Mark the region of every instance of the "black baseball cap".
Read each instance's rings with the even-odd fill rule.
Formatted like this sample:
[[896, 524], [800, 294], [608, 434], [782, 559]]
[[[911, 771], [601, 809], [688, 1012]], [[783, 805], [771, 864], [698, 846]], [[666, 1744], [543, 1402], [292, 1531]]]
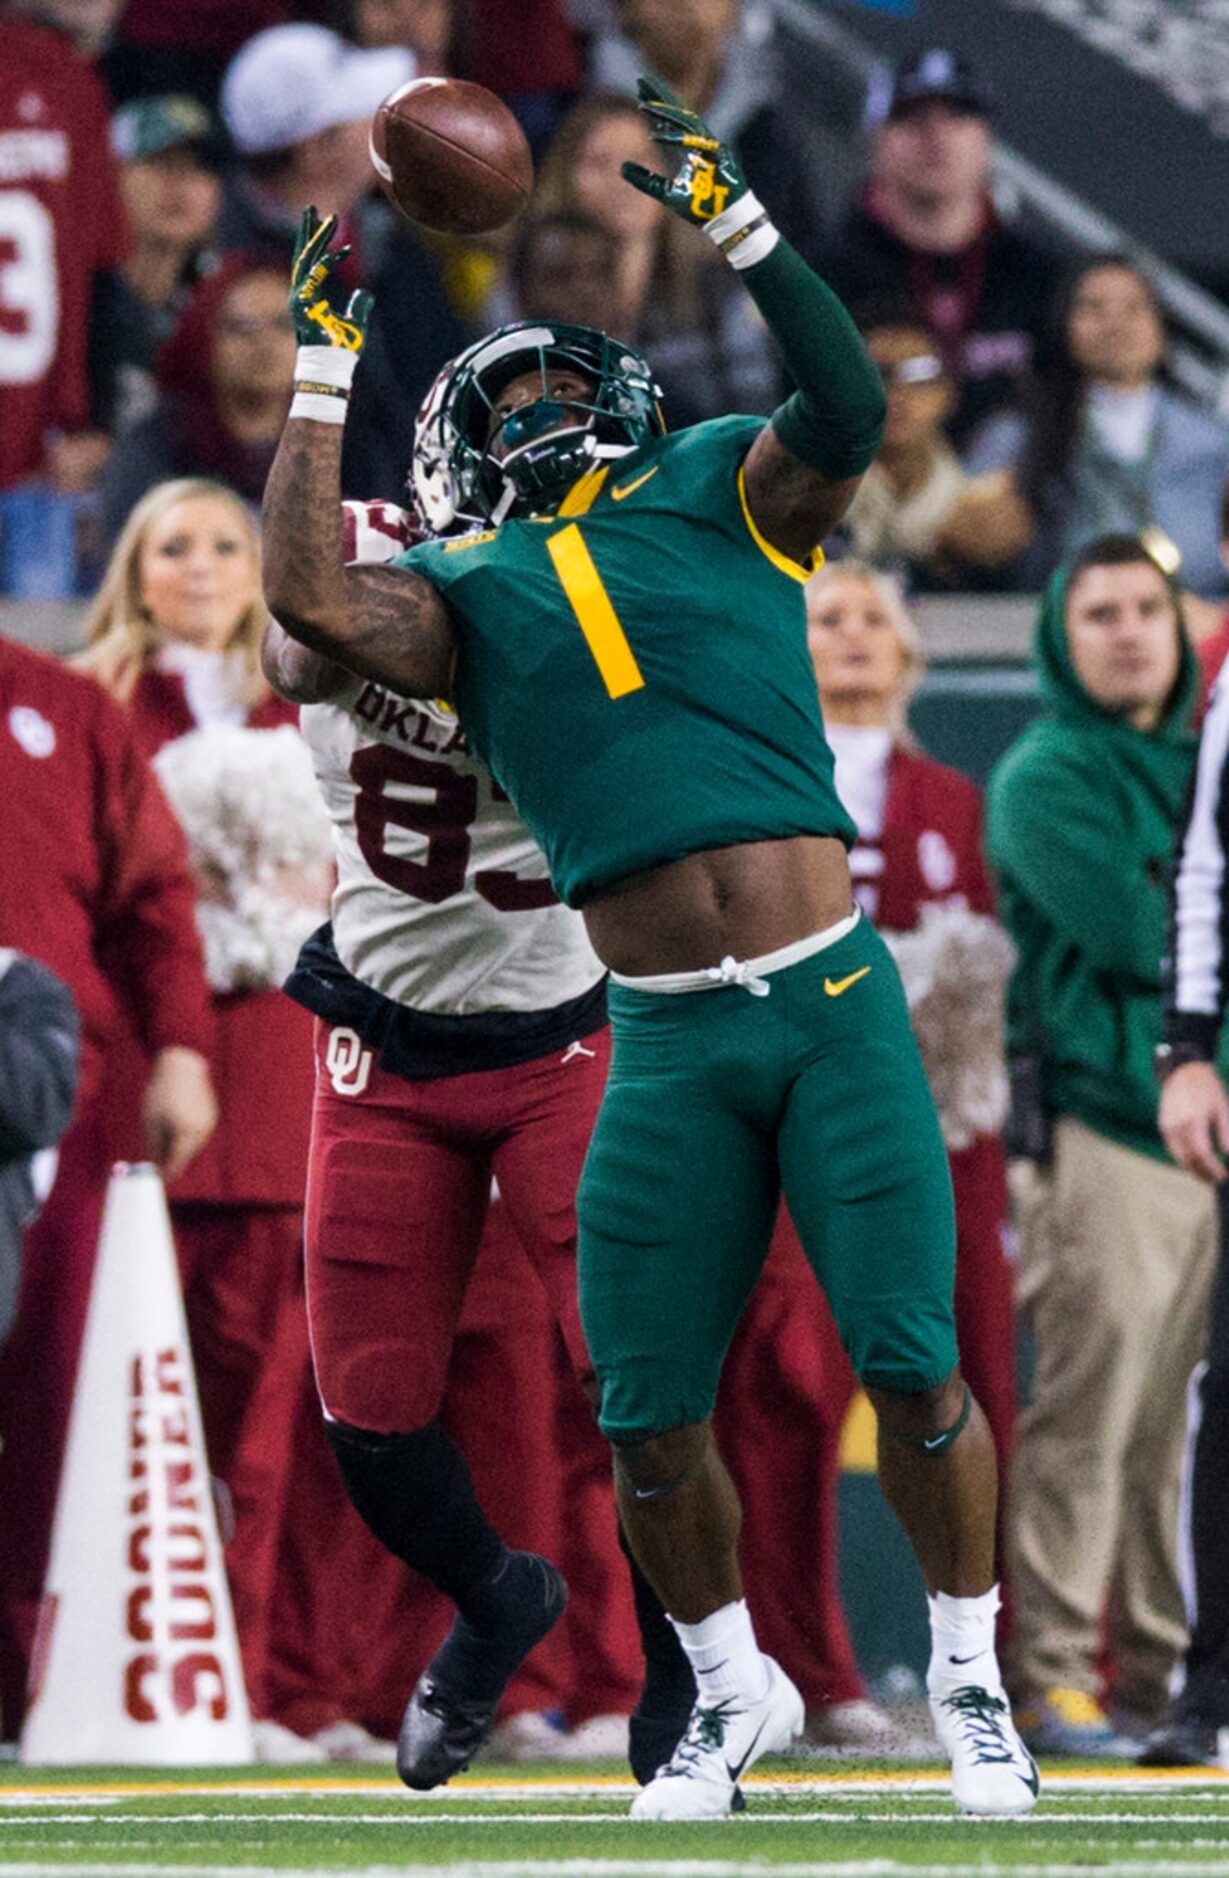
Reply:
[[873, 87], [868, 102], [868, 115], [872, 123], [881, 123], [895, 117], [912, 105], [935, 99], [946, 100], [977, 116], [988, 117], [990, 112], [989, 89], [981, 83], [966, 60], [946, 48], [926, 48], [904, 59], [880, 86]]

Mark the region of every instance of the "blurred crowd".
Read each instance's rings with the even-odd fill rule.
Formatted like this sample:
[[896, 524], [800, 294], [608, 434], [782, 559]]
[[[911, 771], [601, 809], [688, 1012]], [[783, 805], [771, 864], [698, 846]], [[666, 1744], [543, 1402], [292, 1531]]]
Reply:
[[[447, 1603], [379, 1549], [345, 1499], [318, 1426], [302, 1300], [301, 1244], [314, 1060], [311, 1017], [278, 989], [330, 901], [330, 832], [289, 707], [261, 676], [258, 505], [291, 399], [296, 340], [286, 302], [293, 234], [305, 204], [334, 215], [376, 307], [344, 438], [347, 496], [401, 505], [416, 409], [442, 364], [490, 326], [519, 317], [599, 325], [645, 350], [672, 429], [733, 411], [769, 414], [788, 389], [763, 322], [721, 257], [620, 180], [621, 163], [657, 161], [633, 96], [637, 72], [654, 70], [737, 148], [754, 191], [853, 312], [888, 391], [885, 443], [808, 593], [811, 650], [844, 803], [858, 825], [854, 887], [896, 949], [948, 1142], [959, 1222], [958, 1315], [963, 1368], [991, 1423], [1006, 1487], [1001, 1523], [1014, 1695], [1044, 1751], [1122, 1753], [1161, 1722], [1187, 1634], [1178, 1574], [1178, 1493], [1187, 1381], [1203, 1347], [1218, 1234], [1213, 1192], [1166, 1158], [1148, 1056], [1160, 1032], [1167, 859], [1179, 831], [1206, 685], [1229, 641], [1229, 427], [1168, 377], [1166, 323], [1150, 274], [1131, 254], [1051, 252], [1011, 225], [993, 197], [994, 105], [974, 70], [942, 48], [908, 54], [868, 104], [800, 91], [755, 0], [148, 0], [3, 0], [0, 4], [0, 598], [88, 601], [84, 650], [68, 671], [1, 637], [0, 1005], [27, 994], [49, 1027], [47, 1100], [17, 1125], [1, 1024], [0, 1218], [31, 1216], [20, 1267], [0, 1249], [0, 1719], [18, 1733], [107, 1172], [115, 1159], [153, 1158], [166, 1176], [212, 1467], [229, 1507], [227, 1562], [260, 1751], [269, 1760], [383, 1753], [409, 1686], [447, 1625]], [[559, 1560], [574, 1589], [570, 1614], [509, 1688], [497, 1748], [526, 1756], [619, 1752], [640, 1676], [631, 1598], [616, 1549], [606, 1458], [514, 1232], [496, 1204], [464, 1315], [445, 1410], [503, 1531]], [[837, 1594], [836, 1477], [853, 1378], [785, 1216], [723, 1382], [721, 1442], [749, 1512], [745, 1575], [759, 1637], [804, 1692], [811, 1744], [892, 1753], [912, 1744], [864, 1687]], [[918, 748], [907, 719], [922, 667], [912, 594], [1041, 592], [1037, 658], [1054, 732], [1013, 749], [992, 783], [988, 869], [979, 791]], [[374, 106], [411, 76], [442, 72], [490, 85], [518, 115], [538, 162], [531, 206], [513, 227], [469, 241], [412, 229], [373, 187], [367, 132]], [[1159, 626], [1144, 715], [1107, 730], [1119, 678], [1078, 640], [1097, 607]], [[70, 988], [81, 1028], [76, 1106], [51, 1177], [75, 1028], [49, 971]], [[1036, 1342], [1032, 1403], [1017, 1430], [1016, 1335], [1023, 1315]], [[783, 1503], [764, 1455], [787, 1449], [810, 1490]]]
[[[1205, 603], [1227, 591], [1218, 546], [1229, 429], [1167, 380], [1165, 323], [1152, 282], [1130, 255], [1052, 252], [1005, 220], [993, 196], [994, 104], [971, 68], [939, 48], [910, 60], [856, 112], [843, 97], [798, 91], [757, 0], [598, 0], [473, 7], [458, 0], [268, 0], [244, 9], [215, 0], [184, 16], [159, 0], [11, 0], [0, 18], [6, 73], [5, 213], [16, 258], [7, 269], [0, 503], [0, 595], [88, 595], [136, 499], [166, 476], [216, 475], [256, 505], [290, 397], [294, 342], [284, 302], [287, 265], [301, 206], [335, 213], [377, 310], [345, 446], [348, 495], [399, 500], [414, 412], [440, 364], [480, 331], [513, 316], [600, 323], [649, 354], [674, 428], [732, 410], [770, 413], [781, 394], [780, 369], [763, 325], [720, 261], [619, 178], [622, 161], [651, 162], [648, 134], [632, 103], [636, 72], [653, 69], [736, 144], [750, 181], [791, 241], [825, 274], [859, 321], [891, 392], [886, 446], [847, 523], [850, 551], [919, 590], [1033, 591], [1073, 544], [1105, 529], [1156, 530], [1173, 547], [1186, 589]], [[374, 189], [367, 134], [373, 106], [410, 76], [446, 72], [491, 84], [521, 117], [539, 165], [533, 202], [512, 228], [469, 242], [410, 229]]]

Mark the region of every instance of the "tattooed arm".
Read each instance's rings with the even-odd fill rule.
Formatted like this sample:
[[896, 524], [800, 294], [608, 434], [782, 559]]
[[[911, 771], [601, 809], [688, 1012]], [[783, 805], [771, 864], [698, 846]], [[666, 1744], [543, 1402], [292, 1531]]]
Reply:
[[305, 704], [324, 702], [336, 697], [352, 677], [340, 664], [308, 649], [291, 638], [276, 621], [269, 621], [261, 646], [261, 666], [266, 681], [279, 696], [292, 703]]
[[451, 687], [454, 644], [452, 628], [441, 595], [417, 574], [384, 565], [345, 567], [340, 471], [346, 405], [371, 311], [371, 296], [359, 288], [338, 308], [343, 290], [337, 276], [350, 251], [330, 247], [337, 218], [320, 218], [310, 206], [302, 214], [292, 264], [289, 306], [299, 344], [295, 364], [295, 394], [265, 491], [263, 505], [264, 584], [266, 603], [284, 631], [311, 651], [407, 695], [444, 695]]
[[266, 487], [263, 505], [263, 573], [266, 604], [287, 635], [360, 676], [372, 678], [407, 696], [448, 695], [456, 644], [443, 598], [430, 583], [411, 571], [386, 565], [346, 567], [344, 563], [340, 479], [342, 425], [292, 417], [285, 426]]

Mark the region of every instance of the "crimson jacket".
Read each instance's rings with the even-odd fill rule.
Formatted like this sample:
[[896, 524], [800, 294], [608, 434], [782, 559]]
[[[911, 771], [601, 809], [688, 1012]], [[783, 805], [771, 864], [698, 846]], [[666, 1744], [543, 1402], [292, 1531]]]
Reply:
[[[314, 1076], [313, 1019], [277, 988], [262, 991], [214, 995], [215, 1042], [209, 1060], [219, 1107], [219, 1124], [206, 1146], [170, 1190], [172, 1203], [301, 1206], [304, 1198]], [[128, 706], [136, 739], [148, 756], [196, 727], [179, 675], [154, 669], [141, 673]], [[288, 723], [297, 726], [298, 708], [269, 693], [247, 714], [247, 727], [267, 730]]]
[[889, 780], [883, 832], [878, 844], [859, 839], [849, 857], [857, 901], [878, 926], [889, 931], [911, 931], [918, 925], [923, 904], [956, 902], [984, 915], [994, 913], [993, 895], [982, 852], [982, 800], [979, 788], [961, 773], [922, 754], [896, 746], [889, 756]]
[[83, 1023], [80, 1099], [88, 1100], [99, 1087], [104, 1052], [116, 1031], [121, 1007], [126, 1006], [149, 1053], [175, 1045], [208, 1052], [212, 1038], [210, 1003], [194, 916], [195, 893], [184, 839], [125, 714], [95, 682], [30, 649], [0, 637], [0, 800], [4, 804], [0, 854], [0, 944], [24, 951], [47, 966], [70, 987]]

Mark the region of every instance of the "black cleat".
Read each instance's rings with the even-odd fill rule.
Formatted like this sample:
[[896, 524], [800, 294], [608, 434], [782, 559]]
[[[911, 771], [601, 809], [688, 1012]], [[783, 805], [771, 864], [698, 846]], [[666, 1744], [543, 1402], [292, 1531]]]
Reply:
[[397, 1772], [405, 1785], [424, 1792], [443, 1784], [466, 1767], [487, 1738], [496, 1719], [503, 1692], [522, 1661], [553, 1626], [567, 1605], [567, 1585], [551, 1563], [531, 1553], [507, 1553], [499, 1574], [486, 1593], [487, 1611], [481, 1624], [460, 1615], [417, 1683], [403, 1716], [397, 1747]]
[[467, 1704], [451, 1698], [435, 1685], [428, 1671], [420, 1678], [404, 1713], [397, 1746], [397, 1771], [404, 1784], [416, 1790], [428, 1790], [446, 1783], [454, 1774], [464, 1770], [489, 1733], [497, 1715], [499, 1701]]
[[1137, 1758], [1137, 1764], [1146, 1767], [1206, 1766], [1229, 1769], [1229, 1728], [1204, 1718], [1178, 1715], [1152, 1730]]

